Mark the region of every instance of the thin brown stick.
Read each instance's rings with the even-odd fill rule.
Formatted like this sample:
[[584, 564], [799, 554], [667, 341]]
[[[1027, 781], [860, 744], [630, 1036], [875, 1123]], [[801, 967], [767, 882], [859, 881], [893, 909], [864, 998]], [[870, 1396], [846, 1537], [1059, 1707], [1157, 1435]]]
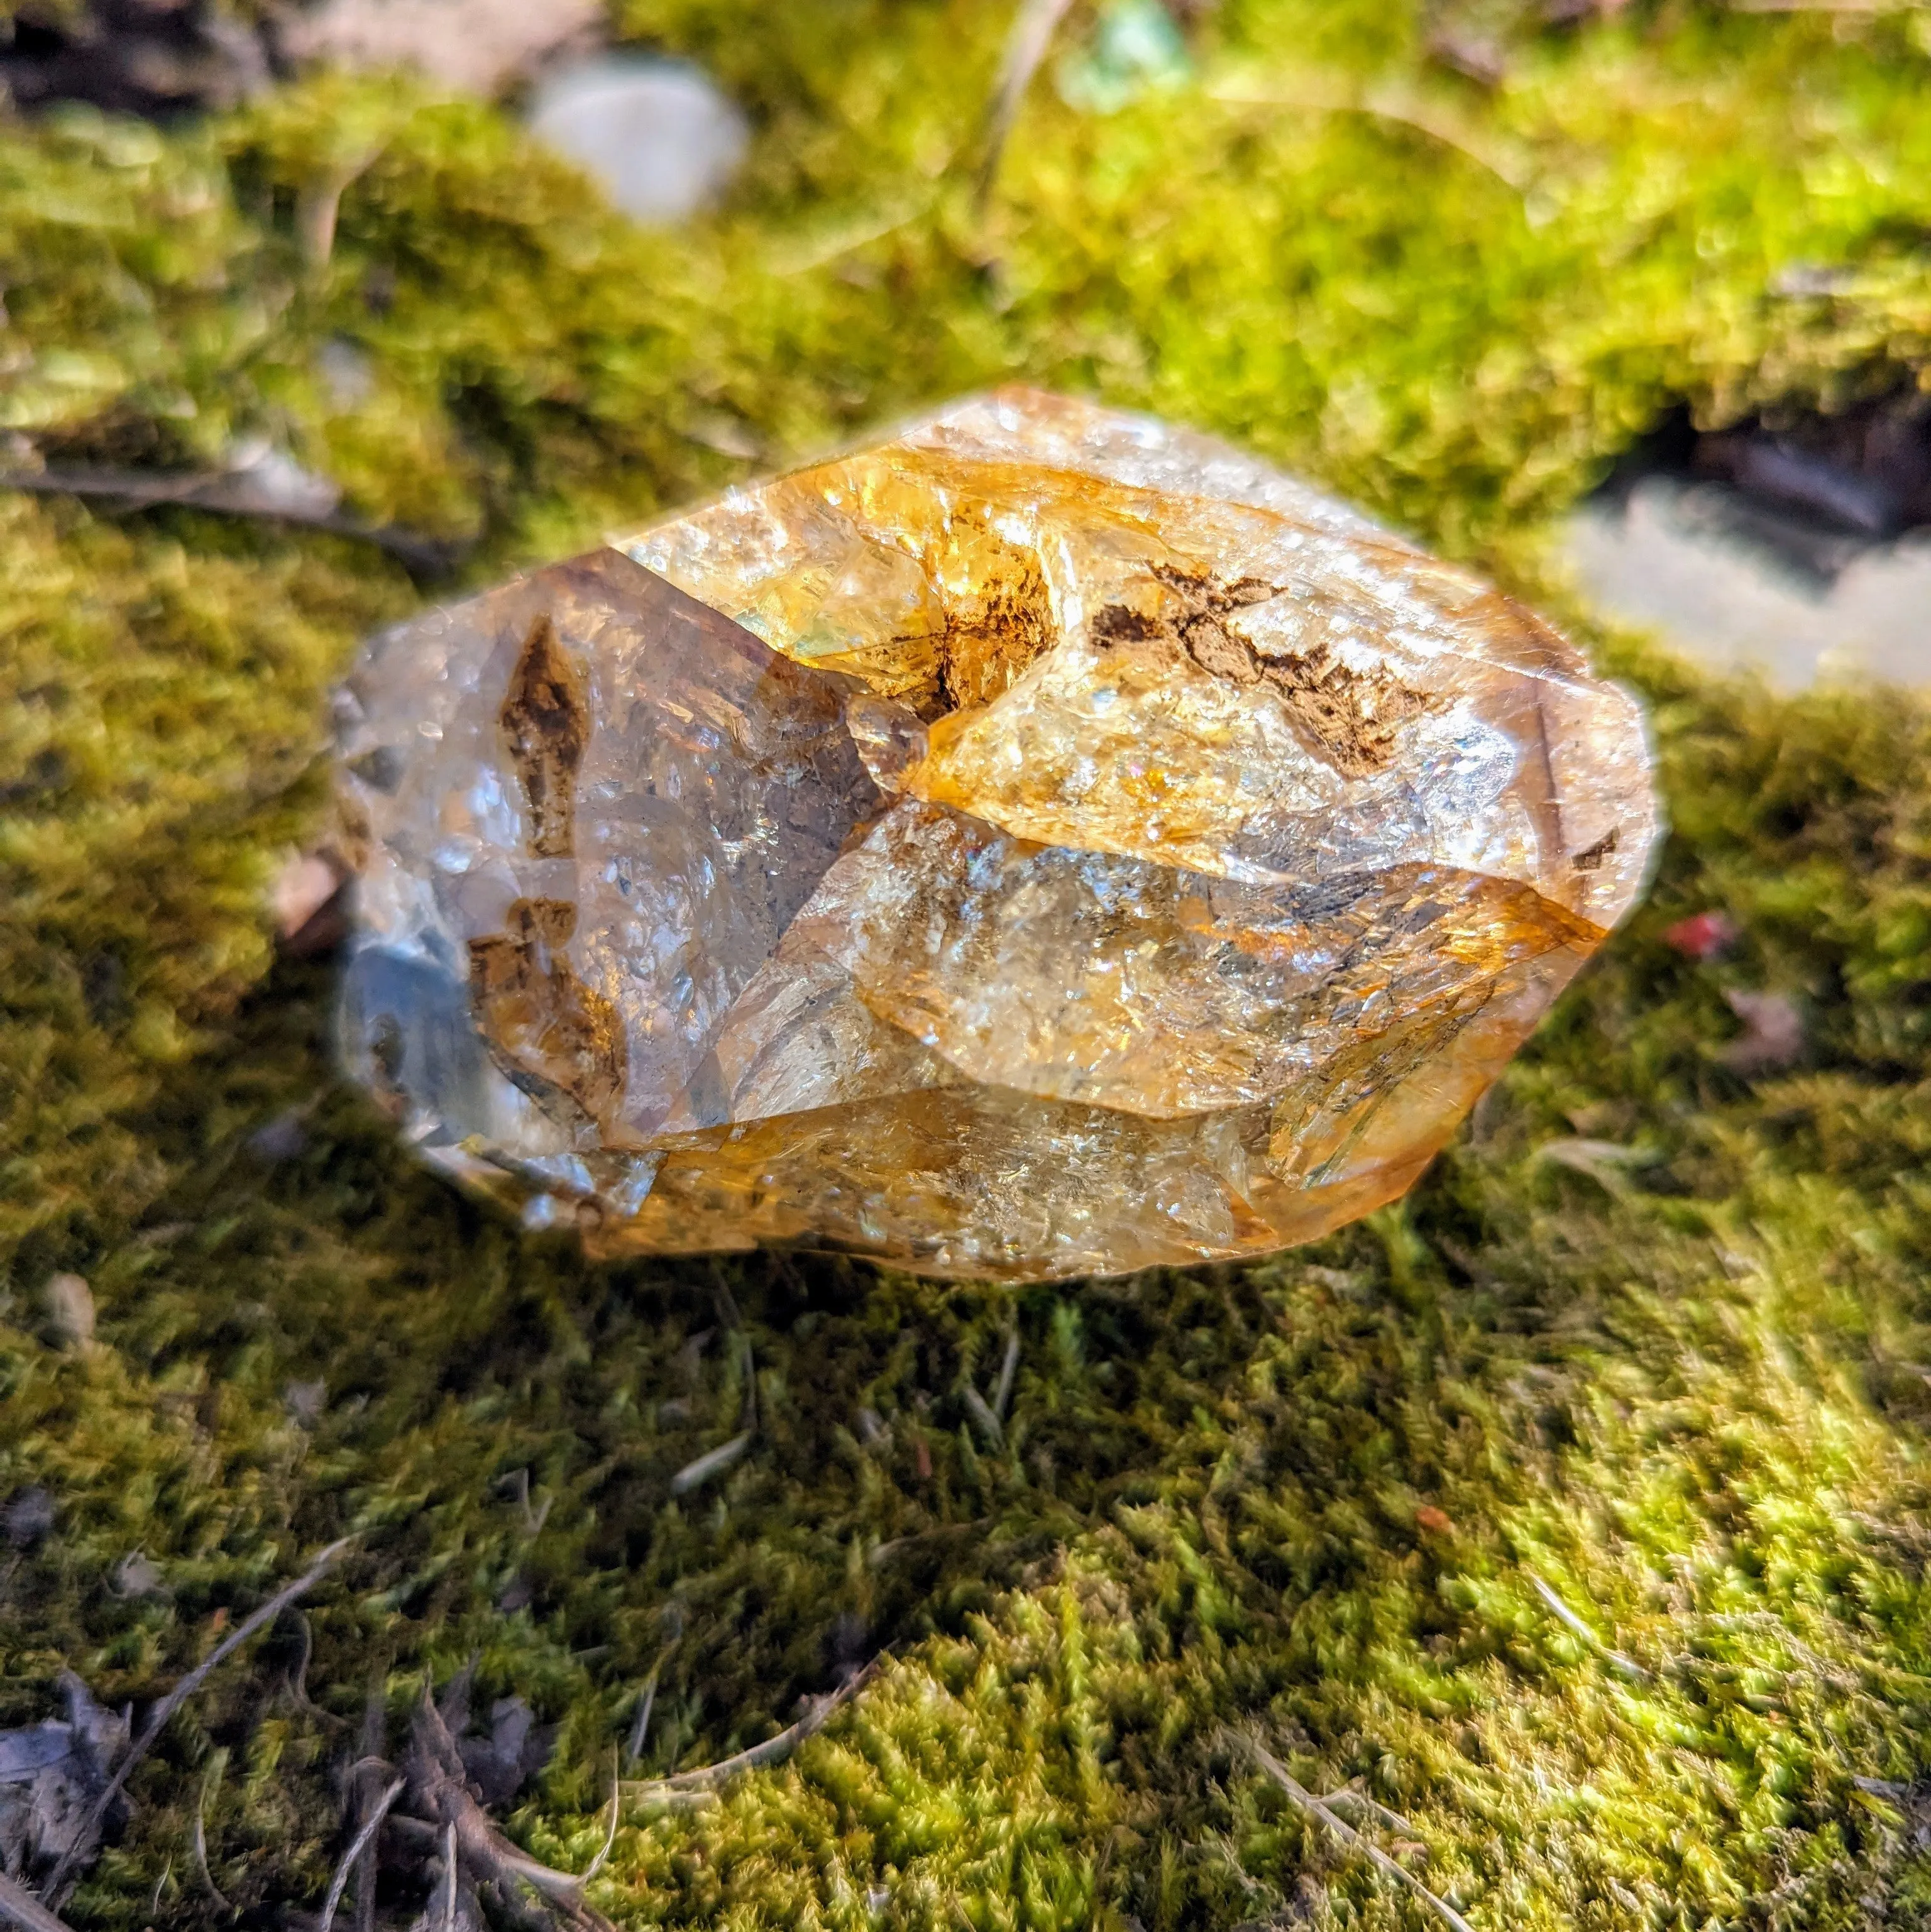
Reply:
[[333, 1726], [341, 1727], [346, 1720], [314, 1704], [308, 1695], [306, 1678], [313, 1658], [313, 1631], [306, 1613], [298, 1613], [296, 1622], [302, 1639], [302, 1651], [296, 1668], [286, 1678], [293, 1700], [304, 1712]]
[[0, 1870], [0, 1921], [17, 1929], [17, 1932], [72, 1932], [68, 1924], [24, 1887]]
[[754, 1350], [748, 1334], [740, 1330], [738, 1336], [746, 1382], [743, 1425], [745, 1432], [755, 1436], [759, 1425], [756, 1365]]
[[1394, 1878], [1434, 1910], [1456, 1932], [1473, 1932], [1467, 1919], [1374, 1844], [1335, 1814], [1325, 1802], [1305, 1790], [1278, 1760], [1254, 1739], [1245, 1740], [1257, 1762], [1299, 1808], [1323, 1826], [1346, 1846], [1367, 1857], [1377, 1870]]
[[299, 245], [311, 269], [325, 268], [332, 254], [343, 195], [380, 158], [383, 148], [380, 143], [324, 171], [298, 190], [295, 224]]
[[987, 116], [985, 152], [981, 160], [975, 192], [975, 206], [983, 209], [995, 185], [1004, 151], [1026, 96], [1071, 4], [1071, 0], [1020, 0], [1008, 37], [999, 79]]
[[869, 1553], [867, 1560], [872, 1568], [878, 1568], [905, 1551], [931, 1542], [943, 1543], [971, 1537], [990, 1528], [996, 1520], [990, 1516], [939, 1526], [880, 1543]]
[[578, 1897], [583, 1880], [530, 1858], [499, 1832], [468, 1789], [461, 1755], [433, 1701], [426, 1694], [416, 1717], [410, 1770], [413, 1801], [428, 1814], [432, 1822], [453, 1837], [457, 1855], [485, 1882], [494, 1882], [513, 1899], [520, 1885], [533, 1891], [580, 1932], [616, 1932], [612, 1923]]
[[455, 1932], [458, 1881], [458, 1856], [455, 1828], [452, 1823], [446, 1828], [443, 1846], [445, 1886], [442, 1922], [443, 1932]]
[[1010, 1406], [1021, 1350], [1021, 1340], [1017, 1322], [1009, 1335], [992, 1406], [993, 1415], [1003, 1425]]
[[[353, 1826], [359, 1828], [370, 1804], [381, 1788], [383, 1777], [392, 1770], [381, 1754], [387, 1738], [384, 1673], [374, 1676], [365, 1696], [362, 1740], [362, 1756], [350, 1768], [346, 1783]], [[375, 1932], [376, 1850], [372, 1840], [354, 1869], [356, 1932]]]
[[1523, 170], [1511, 159], [1476, 142], [1448, 116], [1433, 111], [1425, 103], [1388, 92], [1359, 97], [1339, 86], [1332, 92], [1317, 87], [1302, 91], [1263, 83], [1249, 86], [1234, 79], [1209, 89], [1212, 98], [1231, 106], [1274, 106], [1308, 114], [1358, 116], [1408, 128], [1465, 157], [1519, 196], [1528, 184]]
[[964, 1388], [963, 1398], [966, 1408], [990, 1448], [997, 1448], [1003, 1447], [1004, 1430], [999, 1417], [975, 1386], [968, 1382]]
[[1812, 14], [1868, 17], [1896, 15], [1922, 10], [1925, 0], [1728, 0], [1731, 11], [1749, 14]]
[[680, 1497], [702, 1486], [713, 1477], [731, 1468], [743, 1456], [754, 1440], [754, 1432], [748, 1428], [719, 1447], [701, 1456], [678, 1471], [671, 1479], [671, 1492]]
[[634, 1803], [674, 1802], [693, 1793], [711, 1790], [738, 1774], [779, 1762], [824, 1724], [836, 1710], [854, 1696], [878, 1671], [886, 1658], [883, 1652], [830, 1694], [819, 1700], [806, 1716], [776, 1736], [718, 1762], [656, 1780], [626, 1782], [621, 1786], [624, 1799]]
[[[140, 1736], [130, 1748], [94, 1804], [73, 1847], [92, 1842], [131, 1774], [175, 1714], [220, 1664], [309, 1590], [353, 1542], [353, 1537], [344, 1538], [328, 1546], [302, 1574], [251, 1615], [199, 1666], [184, 1676], [155, 1708]], [[48, 1898], [56, 1898], [74, 1858], [72, 1846], [57, 1864], [44, 1889]]]
[[212, 1876], [208, 1858], [205, 1828], [205, 1807], [209, 1781], [205, 1776], [200, 1790], [192, 1837], [192, 1848], [199, 1876], [213, 1901], [232, 1916], [236, 1910], [221, 1891]]
[[394, 556], [414, 574], [432, 578], [446, 574], [461, 558], [466, 544], [422, 536], [392, 526], [374, 526], [336, 511], [266, 504], [245, 472], [157, 473], [128, 469], [52, 465], [37, 472], [0, 472], [0, 488], [32, 494], [115, 500], [137, 509], [177, 506], [209, 513], [278, 523], [367, 542]]
[[662, 1661], [661, 1656], [650, 1672], [627, 1743], [625, 1758], [633, 1765], [641, 1759], [647, 1742]]
[[1524, 1572], [1539, 1598], [1559, 1622], [1611, 1668], [1633, 1682], [1650, 1682], [1652, 1674], [1644, 1666], [1607, 1643], [1570, 1608], [1548, 1582], [1533, 1571]]
[[589, 1866], [580, 1876], [579, 1882], [585, 1886], [599, 1873], [608, 1858], [613, 1848], [619, 1822], [620, 1778], [617, 1751], [613, 1748], [613, 1772], [609, 1810], [609, 1822], [605, 1840]]
[[398, 1778], [382, 1792], [371, 1812], [353, 1840], [333, 1874], [318, 1922], [317, 1932], [330, 1932], [333, 1921], [353, 1870], [365, 1849], [373, 1841], [389, 1811], [406, 1786], [407, 1779]]
[[1351, 1784], [1319, 1796], [1317, 1802], [1328, 1805], [1344, 1803], [1357, 1804], [1389, 1828], [1411, 1834], [1417, 1828], [1402, 1815], [1383, 1805]]
[[554, 1501], [554, 1496], [545, 1495], [539, 1508], [532, 1509], [529, 1468], [526, 1466], [516, 1472], [510, 1480], [516, 1482], [516, 1494], [526, 1531], [533, 1538], [541, 1533]]

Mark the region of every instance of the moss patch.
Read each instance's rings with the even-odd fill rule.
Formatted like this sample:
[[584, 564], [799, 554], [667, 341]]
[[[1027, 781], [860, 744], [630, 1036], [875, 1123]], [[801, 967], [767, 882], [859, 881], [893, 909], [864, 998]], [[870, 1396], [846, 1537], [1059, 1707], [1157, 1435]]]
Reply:
[[[798, 1700], [889, 1643], [893, 1661], [791, 1765], [732, 1786], [717, 1806], [626, 1820], [594, 1895], [635, 1923], [1145, 1927], [1422, 1922], [1422, 1909], [1340, 1853], [1256, 1773], [1240, 1739], [1257, 1731], [1310, 1788], [1361, 1787], [1410, 1822], [1383, 1841], [1482, 1927], [1906, 1924], [1931, 1915], [1931, 724], [1896, 697], [1712, 686], [1626, 640], [1593, 639], [1651, 697], [1674, 832], [1651, 897], [1409, 1202], [1317, 1250], [1067, 1292], [944, 1289], [828, 1260], [585, 1267], [566, 1241], [527, 1237], [422, 1174], [333, 1080], [320, 969], [275, 964], [260, 909], [278, 856], [314, 822], [327, 691], [358, 635], [420, 600], [364, 548], [167, 511], [122, 521], [15, 496], [0, 505], [0, 1496], [38, 1484], [58, 1511], [46, 1539], [0, 1558], [0, 1723], [47, 1715], [64, 1664], [111, 1701], [170, 1683], [323, 1541], [353, 1529], [358, 1553], [171, 1728], [135, 1780], [136, 1810], [71, 1915], [89, 1926], [223, 1921], [188, 1846], [198, 1808], [214, 1875], [244, 1918], [314, 1908], [341, 1845], [340, 1782], [368, 1710], [393, 1750], [411, 1699], [474, 1657], [480, 1698], [519, 1694], [561, 1728], [511, 1827], [541, 1856], [581, 1865], [598, 1844], [612, 1754], [657, 1673], [645, 1769], [695, 1764], [770, 1734]], [[205, 463], [264, 434], [340, 479], [359, 512], [473, 541], [476, 582], [918, 404], [1015, 371], [1192, 420], [1309, 470], [1560, 610], [1539, 532], [1666, 406], [1711, 423], [1790, 398], [1833, 404], [1916, 380], [1931, 326], [1931, 112], [1908, 22], [1712, 18], [1684, 9], [1556, 39], [1525, 37], [1493, 94], [1439, 75], [1404, 15], [1311, 0], [1230, 0], [1194, 50], [1199, 80], [1115, 116], [1075, 115], [1042, 82], [983, 216], [969, 189], [1002, 21], [947, 0], [839, 0], [809, 10], [635, 0], [626, 32], [705, 59], [757, 117], [752, 170], [715, 221], [674, 237], [629, 230], [494, 112], [398, 83], [319, 81], [169, 134], [81, 114], [0, 130], [1, 428], [63, 460]], [[1740, 1072], [1727, 991], [1794, 999], [1809, 1038], [1801, 1064]], [[101, 1310], [92, 1347], [62, 1348], [38, 1294], [58, 1268], [85, 1274]], [[1660, 938], [1720, 908], [1742, 937], [1698, 966]], [[755, 1378], [757, 1433], [739, 1460], [680, 1493], [673, 1478], [739, 1432]], [[996, 1439], [974, 1418], [1016, 1330], [1015, 1394]], [[1547, 1607], [1537, 1578], [1641, 1670], [1632, 1677]]]

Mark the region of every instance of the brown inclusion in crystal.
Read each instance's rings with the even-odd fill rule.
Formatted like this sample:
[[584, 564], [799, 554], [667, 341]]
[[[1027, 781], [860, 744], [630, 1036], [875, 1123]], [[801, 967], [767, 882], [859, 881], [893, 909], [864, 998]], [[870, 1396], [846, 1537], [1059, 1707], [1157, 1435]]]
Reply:
[[400, 1105], [413, 1141], [451, 1172], [581, 1224], [597, 1252], [694, 1252], [769, 1242], [829, 1244], [950, 1276], [1056, 1277], [1258, 1253], [1316, 1236], [1407, 1187], [1641, 887], [1657, 826], [1640, 712], [1530, 613], [1297, 482], [1191, 432], [1034, 392], [1011, 390], [958, 404], [872, 448], [745, 490], [377, 640], [343, 692], [342, 803], [365, 859], [342, 1018], [350, 1065]]
[[1372, 773], [1390, 761], [1396, 728], [1428, 701], [1423, 694], [1392, 678], [1362, 674], [1337, 660], [1326, 644], [1317, 641], [1307, 651], [1266, 656], [1227, 621], [1234, 612], [1287, 593], [1260, 580], [1248, 578], [1229, 586], [1168, 566], [1155, 566], [1153, 574], [1179, 599], [1179, 611], [1155, 618], [1118, 604], [1107, 606], [1096, 614], [1092, 631], [1096, 644], [1144, 643], [1170, 636], [1203, 670], [1242, 686], [1266, 682], [1287, 698], [1290, 713], [1337, 769], [1357, 777]]
[[588, 721], [576, 673], [558, 644], [554, 622], [546, 614], [533, 623], [503, 702], [501, 718], [512, 760], [531, 812], [530, 850], [538, 856], [567, 856], [572, 853], [575, 780], [588, 734]]
[[469, 940], [472, 1003], [477, 1028], [514, 1081], [533, 1094], [560, 1094], [594, 1120], [604, 1117], [623, 1087], [625, 1061], [619, 1016], [611, 1000], [580, 981], [564, 950], [577, 923], [576, 908], [566, 902], [518, 899], [508, 908], [506, 932]]
[[956, 710], [987, 703], [1005, 691], [1026, 666], [1053, 644], [1057, 630], [1047, 585], [1037, 557], [969, 523], [956, 531], [954, 552], [947, 560], [954, 589], [945, 601], [945, 627], [940, 681], [944, 710]]

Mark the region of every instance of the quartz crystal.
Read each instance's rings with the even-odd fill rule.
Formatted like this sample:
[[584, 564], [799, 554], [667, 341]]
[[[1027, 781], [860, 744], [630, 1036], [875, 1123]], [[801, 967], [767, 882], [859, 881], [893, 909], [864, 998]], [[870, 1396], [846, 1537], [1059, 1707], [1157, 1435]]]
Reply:
[[377, 638], [340, 694], [341, 845], [360, 876], [341, 1015], [347, 1060], [431, 1160], [516, 1201], [533, 1224], [568, 1218], [599, 1254], [826, 1244], [950, 1277], [1056, 1278], [1260, 1253], [1314, 1238], [1405, 1190], [1641, 886], [1658, 824], [1639, 708], [1520, 605], [1308, 487], [1194, 433], [1034, 392], [1011, 389], [959, 404], [872, 448], [750, 488]]

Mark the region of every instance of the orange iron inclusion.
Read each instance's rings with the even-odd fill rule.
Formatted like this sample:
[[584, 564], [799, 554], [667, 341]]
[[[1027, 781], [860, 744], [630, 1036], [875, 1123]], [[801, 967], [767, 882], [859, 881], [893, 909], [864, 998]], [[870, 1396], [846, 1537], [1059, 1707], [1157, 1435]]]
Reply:
[[1659, 825], [1638, 705], [1521, 606], [1297, 481], [1194, 432], [1026, 389], [954, 404], [876, 446], [728, 496], [374, 638], [339, 694], [341, 843], [360, 876], [340, 1018], [345, 1058], [428, 1160], [518, 1204], [534, 1225], [567, 1218], [601, 1255], [818, 1244], [952, 1278], [1055, 1279], [1260, 1254], [1316, 1238], [1407, 1190], [1642, 886]]

